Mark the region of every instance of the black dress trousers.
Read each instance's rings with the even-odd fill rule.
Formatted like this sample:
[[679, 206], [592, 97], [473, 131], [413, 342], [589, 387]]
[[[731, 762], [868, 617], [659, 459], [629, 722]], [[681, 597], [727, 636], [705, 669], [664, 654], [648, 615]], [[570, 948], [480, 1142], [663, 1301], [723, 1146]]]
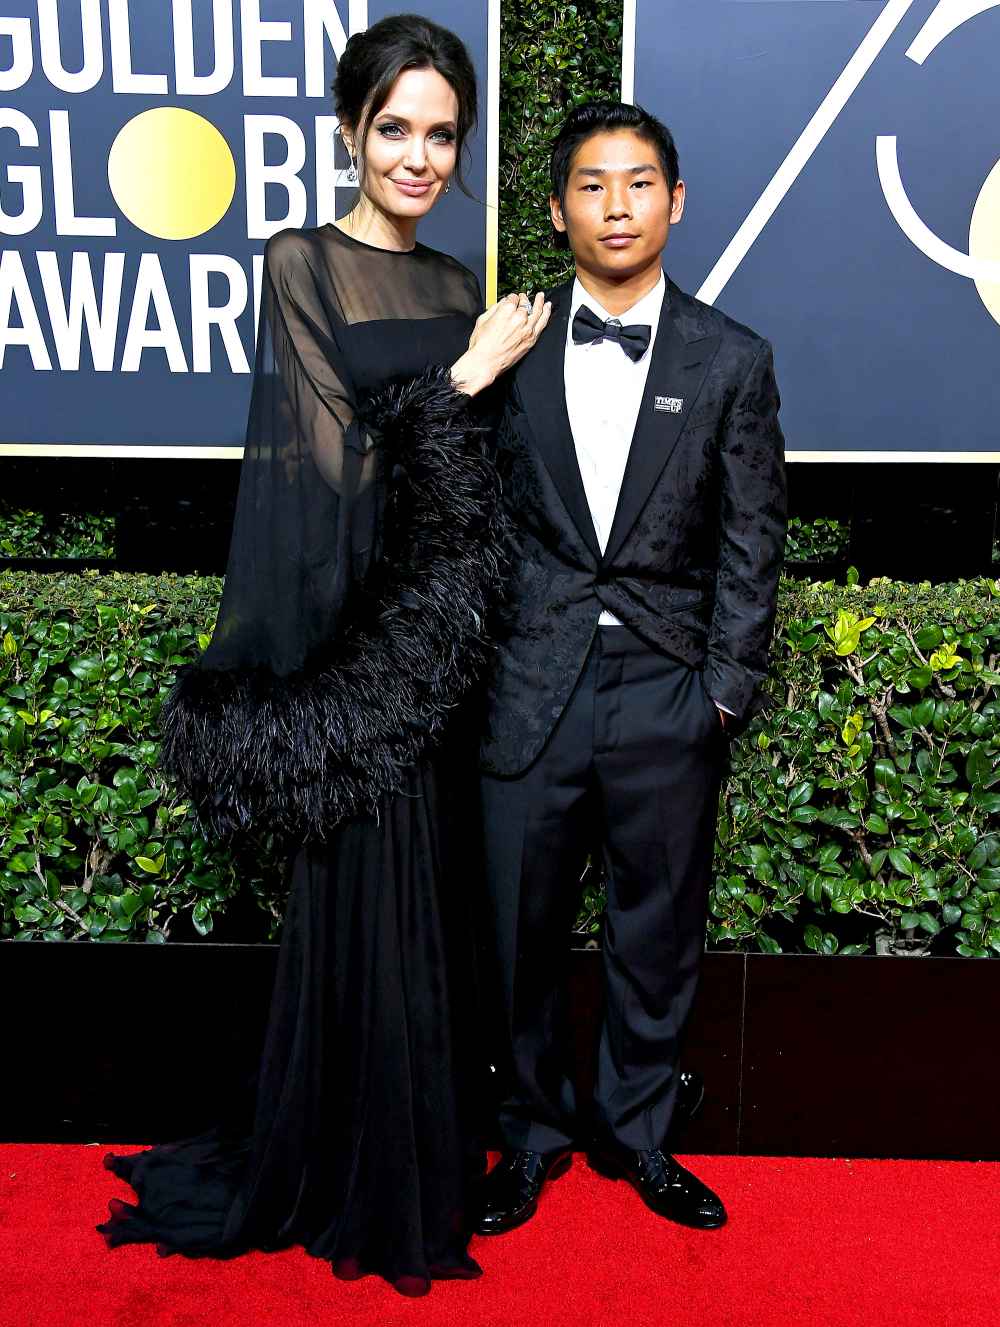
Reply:
[[649, 646], [625, 627], [599, 627], [580, 679], [543, 752], [524, 774], [512, 777], [483, 776], [482, 788], [487, 864], [504, 1007], [500, 1068], [507, 1076], [500, 1124], [508, 1147], [543, 1151], [568, 1144], [579, 1135], [573, 1090], [567, 1071], [564, 1003], [567, 938], [580, 902], [580, 883], [588, 852], [603, 853], [609, 888], [602, 940], [607, 999], [594, 1101], [596, 1126], [630, 1149], [653, 1149], [663, 1143], [676, 1098], [680, 1038], [691, 1007], [702, 955], [720, 789], [730, 744], [700, 671]]

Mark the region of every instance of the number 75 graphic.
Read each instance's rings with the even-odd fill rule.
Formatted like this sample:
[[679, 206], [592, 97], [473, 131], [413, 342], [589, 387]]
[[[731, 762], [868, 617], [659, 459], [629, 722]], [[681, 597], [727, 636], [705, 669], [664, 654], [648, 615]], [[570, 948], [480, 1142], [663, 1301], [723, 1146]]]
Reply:
[[[697, 295], [706, 302], [714, 303], [916, 0], [889, 0], [709, 274]], [[999, 160], [985, 182], [973, 217], [971, 250], [993, 248], [995, 256], [958, 250], [933, 233], [916, 212], [907, 195], [900, 176], [896, 136], [878, 135], [875, 140], [875, 157], [881, 187], [892, 216], [911, 243], [934, 262], [959, 275], [974, 280], [992, 315], [1000, 322], [1000, 170]], [[921, 67], [941, 42], [962, 25], [987, 10], [1000, 7], [1000, 0], [939, 0], [905, 55]]]

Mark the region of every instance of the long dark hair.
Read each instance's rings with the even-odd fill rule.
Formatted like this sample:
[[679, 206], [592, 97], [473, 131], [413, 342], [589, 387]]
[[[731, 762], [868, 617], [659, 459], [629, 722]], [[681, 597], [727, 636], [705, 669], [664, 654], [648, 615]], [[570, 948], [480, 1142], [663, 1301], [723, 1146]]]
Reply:
[[349, 127], [353, 133], [359, 173], [363, 176], [363, 146], [371, 120], [384, 106], [398, 77], [409, 69], [435, 69], [451, 85], [458, 102], [456, 137], [456, 179], [465, 193], [470, 194], [464, 180], [462, 155], [468, 138], [478, 124], [477, 80], [471, 57], [463, 42], [453, 32], [419, 15], [405, 14], [384, 18], [366, 30], [351, 36], [339, 61], [332, 89], [335, 111], [341, 124]]

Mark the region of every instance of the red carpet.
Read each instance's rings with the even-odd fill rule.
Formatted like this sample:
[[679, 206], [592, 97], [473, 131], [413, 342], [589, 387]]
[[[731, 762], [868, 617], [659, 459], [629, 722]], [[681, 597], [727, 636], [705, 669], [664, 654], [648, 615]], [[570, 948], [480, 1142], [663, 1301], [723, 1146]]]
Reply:
[[0, 1324], [5, 1327], [351, 1327], [653, 1327], [889, 1327], [1000, 1326], [1000, 1165], [710, 1157], [693, 1159], [691, 1167], [726, 1199], [731, 1223], [720, 1232], [691, 1232], [655, 1219], [626, 1185], [599, 1179], [578, 1156], [571, 1172], [548, 1189], [538, 1216], [527, 1226], [501, 1239], [475, 1241], [473, 1251], [486, 1273], [478, 1282], [438, 1283], [427, 1298], [407, 1301], [373, 1278], [352, 1284], [336, 1281], [326, 1265], [297, 1250], [220, 1262], [158, 1257], [151, 1247], [131, 1246], [109, 1251], [93, 1226], [105, 1217], [110, 1196], [131, 1197], [129, 1188], [101, 1167], [107, 1146], [5, 1145], [0, 1148]]

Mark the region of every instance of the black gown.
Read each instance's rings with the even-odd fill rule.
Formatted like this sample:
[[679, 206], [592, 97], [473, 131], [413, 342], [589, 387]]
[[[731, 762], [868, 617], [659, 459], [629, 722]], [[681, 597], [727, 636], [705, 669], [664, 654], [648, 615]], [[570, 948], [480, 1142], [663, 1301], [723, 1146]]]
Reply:
[[485, 651], [481, 616], [497, 577], [495, 476], [467, 399], [453, 391], [445, 369], [463, 353], [481, 304], [477, 279], [453, 259], [421, 246], [403, 254], [376, 249], [329, 227], [280, 233], [268, 243], [255, 375], [236, 520], [220, 615], [208, 651], [182, 677], [165, 709], [165, 765], [191, 792], [206, 824], [224, 833], [280, 828], [298, 844], [289, 863], [289, 895], [264, 1051], [251, 1101], [203, 1134], [127, 1156], [109, 1154], [104, 1163], [134, 1187], [138, 1205], [112, 1200], [110, 1219], [98, 1227], [109, 1245], [153, 1241], [161, 1254], [220, 1257], [299, 1244], [345, 1278], [378, 1273], [406, 1293], [426, 1292], [432, 1279], [480, 1274], [467, 1252], [467, 1193], [483, 1162], [471, 1119], [475, 1005], [469, 871], [460, 825], [462, 776], [450, 738], [456, 709]]

